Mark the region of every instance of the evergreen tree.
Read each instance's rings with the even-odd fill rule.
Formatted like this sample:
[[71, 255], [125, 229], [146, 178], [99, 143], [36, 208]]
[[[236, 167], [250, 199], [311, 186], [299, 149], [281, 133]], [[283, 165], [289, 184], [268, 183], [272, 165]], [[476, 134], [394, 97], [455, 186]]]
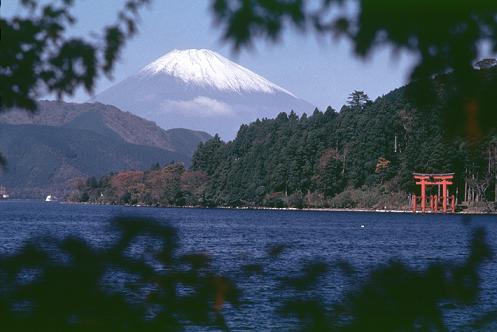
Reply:
[[369, 97], [362, 91], [355, 90], [349, 95], [347, 104], [350, 108], [355, 109], [364, 109], [362, 108], [370, 102], [370, 101]]

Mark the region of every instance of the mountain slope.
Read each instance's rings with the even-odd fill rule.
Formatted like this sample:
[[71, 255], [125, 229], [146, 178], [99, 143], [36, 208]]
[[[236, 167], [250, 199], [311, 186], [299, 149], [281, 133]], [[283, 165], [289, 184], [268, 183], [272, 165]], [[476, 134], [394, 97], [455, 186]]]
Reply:
[[156, 163], [162, 164], [177, 161], [188, 163], [189, 159], [183, 155], [154, 147], [127, 143], [121, 139], [98, 134], [92, 131], [79, 129], [34, 125], [16, 125], [0, 124], [0, 150], [7, 161], [7, 167], [0, 177], [0, 183], [8, 188], [14, 197], [42, 197], [50, 192], [62, 196], [71, 189], [71, 181], [76, 177], [101, 176], [109, 172], [127, 169], [146, 169]]
[[7, 169], [0, 174], [0, 185], [6, 186], [9, 192], [15, 197], [41, 197], [50, 193], [62, 196], [70, 190], [73, 178], [94, 176], [99, 177], [107, 173], [127, 169], [147, 169], [157, 163], [163, 164], [175, 161], [183, 162], [187, 167], [190, 163], [191, 157], [198, 144], [210, 138], [207, 133], [181, 129], [166, 131], [151, 122], [111, 106], [100, 104], [75, 104], [43, 101], [39, 103], [38, 112], [33, 115], [21, 110], [13, 110], [0, 115], [0, 152], [7, 160]]
[[224, 139], [233, 139], [241, 124], [251, 122], [258, 118], [274, 117], [281, 112], [288, 112], [292, 109], [299, 113], [312, 111], [313, 106], [297, 97], [285, 89], [212, 51], [206, 50], [174, 50], [144, 67], [141, 71], [97, 95], [95, 100], [113, 105], [155, 122], [164, 128], [182, 127], [206, 131], [210, 133], [219, 133]]
[[154, 123], [141, 118], [128, 112], [124, 112], [113, 106], [96, 103], [85, 103], [81, 104], [49, 101], [39, 101], [37, 113], [31, 114], [23, 110], [14, 110], [0, 114], [0, 123], [16, 125], [29, 124], [72, 128], [89, 130], [101, 135], [116, 138], [120, 138], [129, 143], [154, 147], [179, 153], [189, 158], [198, 144], [210, 138], [208, 133], [183, 129], [165, 131]]

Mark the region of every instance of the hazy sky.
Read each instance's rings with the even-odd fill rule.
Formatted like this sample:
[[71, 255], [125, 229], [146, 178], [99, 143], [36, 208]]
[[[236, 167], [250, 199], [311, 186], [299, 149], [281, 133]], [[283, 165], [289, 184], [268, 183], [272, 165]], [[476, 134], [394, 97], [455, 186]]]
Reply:
[[[305, 35], [289, 30], [279, 44], [260, 42], [254, 50], [243, 50], [237, 56], [232, 52], [230, 46], [221, 42], [221, 30], [214, 26], [209, 10], [210, 0], [153, 0], [152, 5], [142, 10], [140, 28], [140, 33], [128, 43], [114, 72], [114, 82], [102, 77], [98, 82], [95, 92], [99, 92], [133, 74], [150, 62], [173, 49], [204, 48], [213, 50], [231, 59], [289, 90], [298, 96], [323, 109], [328, 104], [338, 110], [345, 102], [349, 93], [354, 90], [363, 90], [373, 99], [405, 83], [412, 59], [405, 56], [393, 57], [387, 49], [377, 53], [366, 61], [354, 57], [347, 42], [343, 41], [338, 43], [323, 38], [319, 39], [311, 34]], [[85, 36], [98, 31], [103, 25], [114, 22], [117, 9], [121, 7], [124, 1], [120, 0], [76, 0], [77, 5], [74, 12], [79, 22], [72, 33]], [[7, 16], [22, 13], [17, 0], [2, 0], [1, 16]], [[89, 97], [80, 91], [72, 100], [76, 101], [85, 101]]]

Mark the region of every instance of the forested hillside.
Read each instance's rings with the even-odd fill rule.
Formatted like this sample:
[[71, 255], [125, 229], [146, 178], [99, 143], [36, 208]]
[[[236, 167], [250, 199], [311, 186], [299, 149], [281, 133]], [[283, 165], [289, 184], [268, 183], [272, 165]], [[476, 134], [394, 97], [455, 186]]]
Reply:
[[351, 208], [356, 207], [379, 208], [398, 208], [408, 206], [408, 194], [417, 191], [412, 176], [412, 172], [455, 172], [455, 185], [451, 187], [451, 194], [457, 194], [459, 202], [468, 201], [479, 202], [494, 201], [497, 151], [497, 139], [494, 133], [478, 137], [470, 143], [468, 136], [456, 135], [448, 130], [445, 114], [443, 79], [438, 81], [438, 102], [415, 107], [408, 100], [406, 87], [395, 90], [371, 103], [363, 92], [357, 91], [351, 94], [349, 102], [338, 112], [329, 107], [323, 112], [317, 109], [310, 115], [280, 114], [274, 119], [263, 119], [241, 127], [235, 140], [225, 143], [218, 136], [200, 145], [193, 158], [191, 172], [203, 175], [202, 193], [196, 193], [197, 200], [193, 204], [220, 206], [319, 207]]
[[70, 192], [74, 179], [92, 176], [100, 177], [114, 171], [126, 170], [131, 168], [144, 170], [157, 163], [183, 162], [188, 166], [198, 143], [207, 140], [212, 137], [204, 132], [181, 129], [163, 130], [154, 123], [120, 110], [112, 106], [95, 103], [80, 104], [49, 101], [39, 101], [37, 113], [30, 113], [23, 110], [11, 110], [0, 115], [0, 153], [7, 161], [7, 166], [0, 170], [0, 185], [5, 187], [12, 198], [39, 198], [51, 194], [61, 197]]
[[352, 207], [399, 207], [407, 204], [407, 193], [416, 191], [412, 176], [412, 172], [456, 172], [456, 186], [451, 187], [461, 203], [471, 191], [471, 200], [494, 200], [494, 189], [497, 141], [494, 136], [480, 137], [478, 142], [468, 143], [467, 137], [450, 135], [445, 129], [444, 105], [428, 105], [422, 108], [412, 106], [406, 99], [406, 89], [402, 87], [372, 102], [355, 98], [359, 93], [352, 94], [350, 102], [337, 113], [329, 107], [324, 113], [317, 110], [310, 116], [299, 117], [293, 113], [280, 115], [275, 119], [257, 121], [241, 128], [236, 139], [228, 143], [222, 143], [217, 137], [201, 145], [193, 159], [193, 170], [206, 172], [210, 179], [206, 196], [220, 205], [311, 206]]
[[213, 138], [208, 133], [180, 128], [167, 130], [162, 129], [153, 122], [141, 118], [112, 106], [99, 103], [71, 103], [52, 101], [38, 101], [37, 106], [37, 111], [32, 113], [19, 109], [14, 109], [0, 114], [0, 123], [14, 125], [35, 125], [88, 130], [107, 137], [120, 139], [132, 144], [154, 147], [184, 155], [187, 158], [191, 157], [199, 142]]

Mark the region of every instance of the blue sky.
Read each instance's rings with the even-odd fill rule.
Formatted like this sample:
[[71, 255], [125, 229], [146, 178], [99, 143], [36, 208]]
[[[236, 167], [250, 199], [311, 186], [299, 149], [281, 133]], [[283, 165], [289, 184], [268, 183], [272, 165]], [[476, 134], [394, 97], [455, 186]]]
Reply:
[[[221, 42], [221, 30], [215, 27], [208, 8], [210, 0], [153, 0], [152, 5], [142, 10], [139, 34], [128, 43], [115, 70], [112, 81], [101, 77], [94, 92], [99, 92], [135, 73], [148, 63], [173, 49], [204, 48], [213, 50], [231, 59], [274, 82], [322, 109], [329, 105], [338, 110], [345, 102], [349, 93], [355, 90], [363, 90], [373, 99], [384, 94], [406, 82], [412, 60], [406, 55], [395, 57], [386, 49], [376, 53], [366, 61], [356, 58], [352, 53], [349, 44], [345, 41], [338, 42], [316, 37], [312, 34], [304, 35], [295, 31], [287, 30], [281, 42], [276, 45], [260, 41], [253, 50], [243, 50], [238, 54], [232, 53], [230, 45]], [[120, 0], [77, 0], [74, 12], [79, 24], [70, 32], [76, 35], [89, 36], [91, 32], [98, 32], [101, 27], [115, 20], [117, 10], [121, 7], [124, 1]], [[17, 0], [2, 0], [1, 15], [6, 16], [22, 13]], [[69, 100], [78, 101], [86, 101], [89, 97], [81, 91]]]

